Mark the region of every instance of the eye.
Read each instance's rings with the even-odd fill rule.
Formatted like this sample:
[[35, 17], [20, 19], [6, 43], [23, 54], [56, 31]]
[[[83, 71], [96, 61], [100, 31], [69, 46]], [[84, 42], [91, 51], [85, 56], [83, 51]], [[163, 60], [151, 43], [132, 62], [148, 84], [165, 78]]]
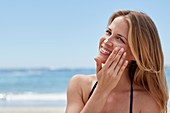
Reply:
[[111, 31], [107, 30], [106, 29], [106, 34], [109, 35], [111, 35]]
[[122, 39], [122, 38], [118, 36], [119, 37], [116, 37], [118, 40], [124, 43], [126, 42]]

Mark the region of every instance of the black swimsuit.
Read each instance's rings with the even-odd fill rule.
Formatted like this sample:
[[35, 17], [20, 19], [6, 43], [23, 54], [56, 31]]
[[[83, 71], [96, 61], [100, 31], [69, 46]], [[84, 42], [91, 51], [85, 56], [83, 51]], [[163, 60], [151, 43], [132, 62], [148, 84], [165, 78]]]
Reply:
[[[132, 113], [133, 107], [133, 82], [131, 82], [130, 95], [130, 109], [129, 113]], [[98, 82], [96, 82], [93, 87], [89, 95], [88, 99], [91, 97], [96, 87]]]

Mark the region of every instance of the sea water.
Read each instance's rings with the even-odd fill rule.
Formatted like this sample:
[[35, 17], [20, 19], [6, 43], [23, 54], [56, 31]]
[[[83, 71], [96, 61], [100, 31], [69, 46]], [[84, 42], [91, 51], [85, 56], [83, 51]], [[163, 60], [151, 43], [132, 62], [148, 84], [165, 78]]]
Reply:
[[36, 107], [43, 106], [54, 107], [54, 106], [58, 107], [62, 107], [66, 106], [66, 92], [69, 81], [72, 76], [76, 74], [91, 74], [95, 72], [95, 70], [93, 69], [0, 69], [0, 107]]
[[[95, 69], [45, 69], [0, 69], [0, 107], [37, 107], [41, 106], [41, 107], [45, 106], [52, 107], [65, 107], [66, 105], [66, 92], [69, 81], [72, 76], [76, 74], [91, 74], [95, 73]], [[166, 68], [165, 70], [169, 88], [170, 91], [170, 68]]]

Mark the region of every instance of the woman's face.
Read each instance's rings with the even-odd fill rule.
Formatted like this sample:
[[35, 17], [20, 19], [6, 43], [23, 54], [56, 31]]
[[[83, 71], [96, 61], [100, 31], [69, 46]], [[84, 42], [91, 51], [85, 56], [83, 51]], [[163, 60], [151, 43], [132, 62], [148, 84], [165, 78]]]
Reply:
[[97, 57], [103, 62], [101, 63], [105, 63], [107, 59], [111, 53], [114, 49], [116, 47], [124, 48], [124, 52], [126, 52], [127, 53], [126, 58], [129, 62], [132, 60], [134, 60], [134, 58], [129, 47], [128, 40], [128, 32], [129, 28], [127, 23], [124, 17], [122, 16], [115, 18], [112, 22], [108, 27], [105, 33], [102, 37], [100, 41], [99, 48], [99, 53]]

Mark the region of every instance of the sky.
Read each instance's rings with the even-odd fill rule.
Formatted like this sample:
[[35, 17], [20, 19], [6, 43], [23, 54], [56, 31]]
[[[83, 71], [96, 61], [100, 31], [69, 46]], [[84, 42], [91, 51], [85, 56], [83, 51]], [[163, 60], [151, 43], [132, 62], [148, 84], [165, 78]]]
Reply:
[[107, 22], [112, 13], [118, 10], [135, 10], [144, 12], [150, 16], [155, 23], [157, 27], [159, 34], [160, 38], [165, 59], [165, 65], [170, 65], [170, 40], [169, 35], [170, 31], [170, 17], [169, 13], [170, 9], [170, 1], [166, 0], [163, 1], [159, 0], [0, 0], [0, 64], [0, 68], [94, 68], [95, 64], [94, 57], [97, 56], [98, 50], [98, 44], [99, 40], [105, 31], [106, 30]]

